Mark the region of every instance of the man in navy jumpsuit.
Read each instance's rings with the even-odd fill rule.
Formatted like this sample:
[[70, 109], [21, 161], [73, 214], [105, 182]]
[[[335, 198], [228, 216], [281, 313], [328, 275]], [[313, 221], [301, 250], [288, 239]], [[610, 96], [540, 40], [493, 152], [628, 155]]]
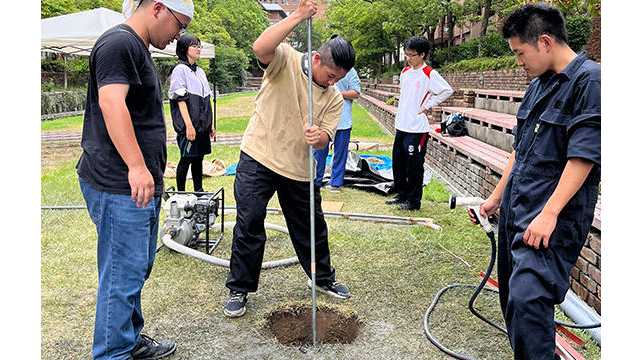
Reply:
[[564, 19], [557, 9], [544, 5], [525, 5], [509, 16], [503, 25], [503, 35], [516, 55], [519, 64], [534, 78], [529, 85], [517, 114], [517, 125], [514, 129], [514, 149], [501, 179], [491, 195], [480, 208], [483, 217], [500, 209], [499, 225], [498, 274], [501, 305], [515, 359], [555, 359], [554, 306], [562, 302], [569, 287], [569, 272], [576, 262], [589, 232], [597, 199], [600, 176], [600, 122], [601, 118], [600, 67], [583, 53], [577, 54], [568, 47]]

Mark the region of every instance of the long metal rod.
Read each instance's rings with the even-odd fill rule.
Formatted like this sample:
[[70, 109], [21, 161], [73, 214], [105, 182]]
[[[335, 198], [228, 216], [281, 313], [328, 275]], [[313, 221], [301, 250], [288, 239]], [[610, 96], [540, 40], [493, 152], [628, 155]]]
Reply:
[[[315, 240], [315, 213], [314, 190], [314, 168], [313, 147], [309, 144], [309, 175], [310, 215], [310, 246], [311, 260], [310, 269], [312, 285], [311, 287], [312, 295], [312, 334], [313, 346], [317, 346], [317, 342], [316, 291], [316, 263]], [[307, 39], [308, 83], [308, 126], [313, 127], [313, 112], [312, 57], [312, 17], [307, 19]]]
[[[400, 225], [414, 225], [425, 226], [437, 230], [441, 230], [442, 229], [440, 225], [434, 223], [433, 219], [429, 218], [411, 217], [358, 213], [343, 212], [323, 211], [324, 217], [331, 218], [338, 218], [347, 220]], [[41, 206], [41, 210], [83, 210], [87, 207], [83, 205], [69, 205], [67, 206]], [[279, 215], [283, 215], [283, 211], [279, 208], [268, 207], [266, 210], [268, 214]], [[225, 206], [225, 212], [229, 212], [236, 211], [236, 207], [232, 206]]]

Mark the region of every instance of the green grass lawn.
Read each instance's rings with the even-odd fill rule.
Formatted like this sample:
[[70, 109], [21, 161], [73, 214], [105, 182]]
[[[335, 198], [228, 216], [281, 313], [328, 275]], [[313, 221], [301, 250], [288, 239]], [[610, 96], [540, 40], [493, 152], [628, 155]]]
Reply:
[[217, 134], [243, 134], [246, 128], [249, 121], [249, 117], [245, 117], [229, 117], [221, 118], [217, 119]]
[[351, 133], [351, 140], [358, 140], [382, 143], [383, 144], [393, 144], [394, 137], [386, 131], [383, 128], [378, 122], [374, 120], [368, 112], [361, 106], [358, 103], [354, 102], [352, 111], [353, 121], [353, 125]]
[[[228, 292], [224, 285], [228, 271], [162, 248], [157, 255], [153, 271], [143, 290], [142, 303], [146, 320], [146, 333], [155, 337], [175, 339], [179, 345], [174, 359], [292, 359], [309, 358], [332, 359], [446, 359], [426, 339], [422, 331], [422, 318], [435, 293], [444, 286], [453, 282], [475, 284], [479, 281], [478, 272], [485, 269], [489, 254], [488, 240], [479, 227], [471, 225], [464, 209], [449, 210], [447, 203], [449, 193], [443, 184], [434, 179], [424, 189], [422, 207], [419, 212], [402, 211], [384, 204], [386, 198], [376, 194], [348, 188], [336, 193], [322, 190], [323, 200], [343, 203], [342, 211], [433, 218], [444, 230], [438, 231], [420, 226], [405, 226], [370, 223], [328, 218], [329, 244], [337, 278], [350, 286], [354, 298], [341, 304], [358, 315], [363, 324], [355, 343], [344, 345], [322, 345], [315, 351], [280, 345], [261, 325], [267, 313], [281, 305], [295, 301], [307, 302], [310, 298], [304, 273], [299, 266], [262, 271], [258, 293], [250, 294], [247, 315], [231, 321], [223, 316], [221, 308]], [[42, 359], [78, 359], [90, 357], [94, 316], [96, 280], [96, 232], [85, 210], [67, 211], [43, 210], [41, 218], [41, 277]], [[506, 337], [480, 322], [466, 308], [470, 290], [457, 290], [446, 294], [431, 319], [434, 334], [447, 346], [480, 359], [510, 359], [512, 354]], [[68, 160], [43, 170], [41, 178], [41, 200], [43, 205], [83, 204], [74, 169], [76, 160]], [[354, 106], [354, 135], [365, 141], [392, 142], [392, 137], [381, 130], [361, 107]], [[294, 256], [294, 252], [287, 236], [269, 230], [265, 260]], [[233, 188], [234, 177], [204, 177], [204, 187], [209, 190], [224, 188], [227, 205], [234, 205]], [[216, 145], [206, 160], [221, 159], [228, 165], [239, 160], [239, 146]], [[502, 322], [496, 295], [482, 295], [477, 308], [497, 322]], [[231, 253], [231, 230], [214, 253], [225, 258]], [[590, 340], [582, 351], [587, 359], [600, 359], [600, 348]], [[230, 117], [226, 128], [231, 132], [238, 131], [244, 117]], [[242, 101], [250, 101], [252, 96], [238, 95], [222, 108], [235, 107]], [[168, 161], [176, 163], [179, 158], [177, 146], [168, 145]], [[282, 216], [268, 215], [267, 221], [284, 225]], [[337, 304], [321, 294], [318, 302], [325, 304]], [[272, 198], [268, 207], [279, 207], [277, 197]], [[390, 150], [367, 153], [391, 155]], [[166, 179], [166, 186], [175, 185], [175, 179]], [[192, 190], [192, 181], [187, 181], [188, 190]], [[233, 220], [235, 215], [226, 215], [226, 220]]]
[[41, 132], [60, 131], [82, 131], [83, 119], [83, 115], [79, 115], [75, 116], [70, 116], [52, 120], [41, 121]]

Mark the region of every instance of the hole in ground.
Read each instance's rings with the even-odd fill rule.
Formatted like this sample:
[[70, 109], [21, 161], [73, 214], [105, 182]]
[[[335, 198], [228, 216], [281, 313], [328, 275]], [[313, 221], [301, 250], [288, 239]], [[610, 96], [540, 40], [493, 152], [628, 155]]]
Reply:
[[[311, 308], [303, 305], [289, 306], [274, 310], [267, 316], [267, 328], [277, 339], [281, 344], [295, 346], [312, 345]], [[338, 343], [345, 344], [352, 343], [358, 334], [361, 323], [355, 314], [346, 313], [338, 309], [331, 308], [324, 306], [318, 306], [317, 314], [317, 335], [318, 343], [324, 343], [329, 344]]]

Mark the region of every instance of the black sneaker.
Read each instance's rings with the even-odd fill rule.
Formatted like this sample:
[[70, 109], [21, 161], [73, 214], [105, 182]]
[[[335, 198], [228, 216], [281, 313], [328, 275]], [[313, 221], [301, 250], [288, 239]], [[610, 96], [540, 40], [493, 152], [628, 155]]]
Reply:
[[231, 291], [229, 297], [224, 305], [224, 314], [228, 317], [234, 318], [243, 316], [246, 312], [247, 294], [243, 292]]
[[416, 205], [412, 205], [411, 203], [407, 201], [408, 202], [404, 202], [399, 205], [399, 210], [406, 210], [413, 211], [420, 210], [420, 204]]
[[395, 205], [400, 204], [406, 202], [398, 196], [393, 197], [395, 198], [386, 201], [385, 204], [390, 205]]
[[[339, 282], [336, 281], [332, 283], [333, 284], [320, 286], [318, 283], [316, 287], [318, 290], [330, 296], [340, 299], [344, 300], [350, 298], [351, 295], [347, 286]], [[309, 279], [307, 283], [308, 287], [312, 289], [312, 280]]]
[[148, 336], [141, 333], [139, 340], [131, 354], [134, 360], [152, 360], [161, 359], [172, 355], [176, 350], [176, 343], [168, 340], [163, 340], [159, 342]]

